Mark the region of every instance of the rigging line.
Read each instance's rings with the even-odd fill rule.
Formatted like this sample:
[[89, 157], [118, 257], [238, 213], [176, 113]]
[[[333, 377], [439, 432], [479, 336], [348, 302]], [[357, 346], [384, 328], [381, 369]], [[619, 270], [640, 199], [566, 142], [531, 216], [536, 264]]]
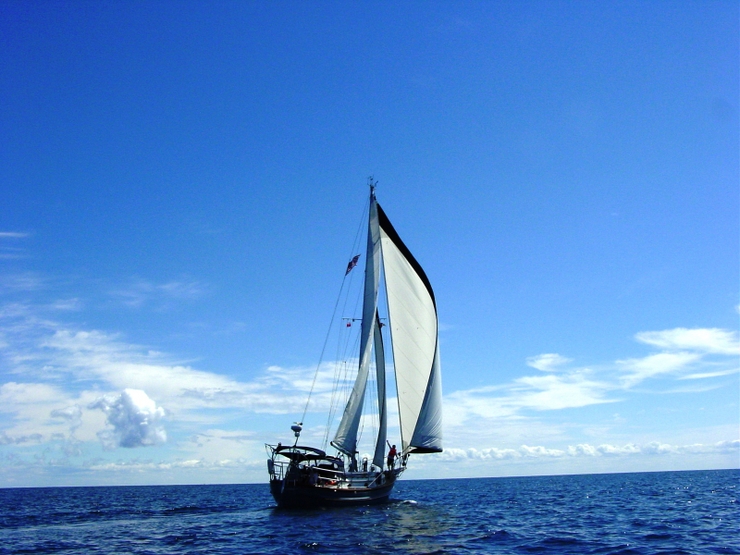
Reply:
[[349, 396], [352, 389], [352, 384], [349, 379], [350, 369], [357, 365], [354, 360], [350, 361], [346, 356], [350, 351], [349, 345], [350, 339], [354, 338], [353, 346], [351, 350], [354, 351], [359, 348], [359, 334], [352, 332], [344, 334], [348, 337], [346, 341], [340, 339], [340, 343], [344, 342], [344, 348], [342, 353], [338, 356], [338, 360], [342, 360], [341, 365], [337, 365], [330, 403], [330, 409], [325, 430], [324, 446], [328, 444], [328, 438], [333, 421], [341, 404], [345, 402]]
[[329, 330], [326, 335], [319, 359], [306, 403], [300, 422], [303, 423], [305, 418], [312, 394], [314, 389], [325, 351], [331, 330], [331, 323], [333, 323], [344, 286], [345, 279], [343, 278], [339, 294], [335, 303], [334, 308], [330, 322]]
[[[337, 409], [339, 404], [339, 397], [338, 392], [342, 377], [343, 371], [346, 373], [347, 362], [345, 357], [347, 350], [347, 343], [342, 336], [350, 334], [340, 327], [337, 339], [337, 349], [335, 357], [335, 369], [326, 426], [324, 432], [324, 436], [323, 447], [327, 446], [331, 426]], [[341, 348], [344, 342], [344, 349]]]
[[[322, 348], [319, 360], [306, 403], [300, 422], [302, 423], [305, 421], [305, 417], [316, 382], [330, 334], [333, 322], [334, 322], [337, 310], [344, 286], [346, 280], [347, 274], [345, 273], [339, 293], [336, 300], [329, 326]], [[354, 243], [357, 244], [361, 233], [364, 216], [361, 216], [357, 231], [355, 237]], [[363, 211], [369, 213], [370, 200], [368, 199], [365, 204]]]
[[[331, 395], [329, 403], [329, 411], [326, 421], [326, 426], [324, 429], [324, 436], [323, 447], [327, 446], [329, 442], [329, 432], [340, 402], [339, 387], [342, 382], [342, 374], [346, 375], [348, 366], [346, 358], [349, 340], [353, 333], [344, 331], [346, 330], [340, 327], [337, 339], [337, 350], [334, 369], [334, 381], [332, 385]], [[347, 337], [346, 341], [343, 339], [343, 335]], [[344, 349], [342, 349], [342, 343], [344, 343]]]
[[337, 343], [334, 361], [334, 374], [330, 398], [329, 409], [327, 417], [327, 421], [324, 430], [324, 435], [322, 445], [322, 449], [326, 450], [328, 444], [331, 425], [333, 420], [337, 405], [337, 389], [341, 374], [342, 367], [345, 363], [341, 354], [342, 332], [341, 325], [337, 335]]
[[[349, 369], [347, 356], [350, 351], [349, 346], [350, 341], [354, 336], [356, 342], [359, 343], [359, 336], [355, 337], [355, 329], [350, 323], [356, 319], [352, 318], [349, 322], [349, 326], [352, 330], [347, 334], [347, 327], [343, 326], [339, 323], [335, 361], [342, 362], [336, 366], [335, 374], [326, 426], [324, 433], [324, 446], [328, 445], [328, 439], [335, 415], [341, 401], [339, 393], [339, 389], [343, 379], [341, 369], [344, 369], [344, 380]], [[347, 306], [352, 290], [352, 284], [354, 279], [354, 275], [350, 273], [349, 280], [349, 284], [344, 300], [342, 309], [343, 313], [347, 313]]]

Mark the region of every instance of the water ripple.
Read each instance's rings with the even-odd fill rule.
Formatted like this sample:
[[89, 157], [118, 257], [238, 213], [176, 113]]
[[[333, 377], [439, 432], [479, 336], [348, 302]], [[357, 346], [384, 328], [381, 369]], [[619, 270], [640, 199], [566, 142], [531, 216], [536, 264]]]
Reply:
[[16, 489], [0, 490], [0, 555], [26, 553], [169, 555], [178, 553], [220, 555], [307, 553], [316, 554], [450, 555], [486, 553], [515, 554], [529, 553], [615, 555], [673, 555], [740, 554], [740, 520], [736, 506], [740, 470], [721, 471], [398, 482], [394, 503], [347, 509], [325, 509], [309, 511], [277, 511], [265, 485]]

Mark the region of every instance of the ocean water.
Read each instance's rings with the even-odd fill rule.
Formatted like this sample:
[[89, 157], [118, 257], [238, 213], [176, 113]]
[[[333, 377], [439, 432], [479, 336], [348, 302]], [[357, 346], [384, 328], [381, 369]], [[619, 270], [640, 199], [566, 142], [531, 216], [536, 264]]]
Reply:
[[266, 484], [248, 485], [0, 489], [0, 554], [54, 553], [75, 554], [301, 554], [471, 554], [482, 553], [509, 554], [540, 553], [567, 554], [740, 554], [740, 470], [417, 481], [400, 480], [388, 504], [354, 508], [305, 511], [277, 511]]

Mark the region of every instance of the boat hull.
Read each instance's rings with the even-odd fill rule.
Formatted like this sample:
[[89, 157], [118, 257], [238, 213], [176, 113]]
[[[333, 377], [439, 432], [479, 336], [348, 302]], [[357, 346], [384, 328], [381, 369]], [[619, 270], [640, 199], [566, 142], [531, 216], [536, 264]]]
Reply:
[[279, 508], [301, 508], [334, 507], [364, 505], [387, 502], [392, 489], [395, 483], [395, 479], [390, 480], [384, 484], [372, 487], [320, 486], [291, 483], [276, 479], [270, 481], [270, 490]]

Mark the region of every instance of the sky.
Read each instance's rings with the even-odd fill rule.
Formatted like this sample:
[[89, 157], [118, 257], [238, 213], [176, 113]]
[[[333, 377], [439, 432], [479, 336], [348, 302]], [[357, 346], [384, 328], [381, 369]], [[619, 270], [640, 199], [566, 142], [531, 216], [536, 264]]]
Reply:
[[315, 371], [319, 371], [301, 442], [321, 442], [336, 361], [319, 355], [367, 200], [369, 175], [377, 181], [377, 198], [434, 286], [440, 322], [445, 452], [411, 457], [405, 479], [740, 468], [740, 314], [739, 7], [736, 2], [137, 2], [5, 2], [0, 9], [0, 487], [267, 482], [264, 444], [291, 441], [290, 425], [301, 418]]

